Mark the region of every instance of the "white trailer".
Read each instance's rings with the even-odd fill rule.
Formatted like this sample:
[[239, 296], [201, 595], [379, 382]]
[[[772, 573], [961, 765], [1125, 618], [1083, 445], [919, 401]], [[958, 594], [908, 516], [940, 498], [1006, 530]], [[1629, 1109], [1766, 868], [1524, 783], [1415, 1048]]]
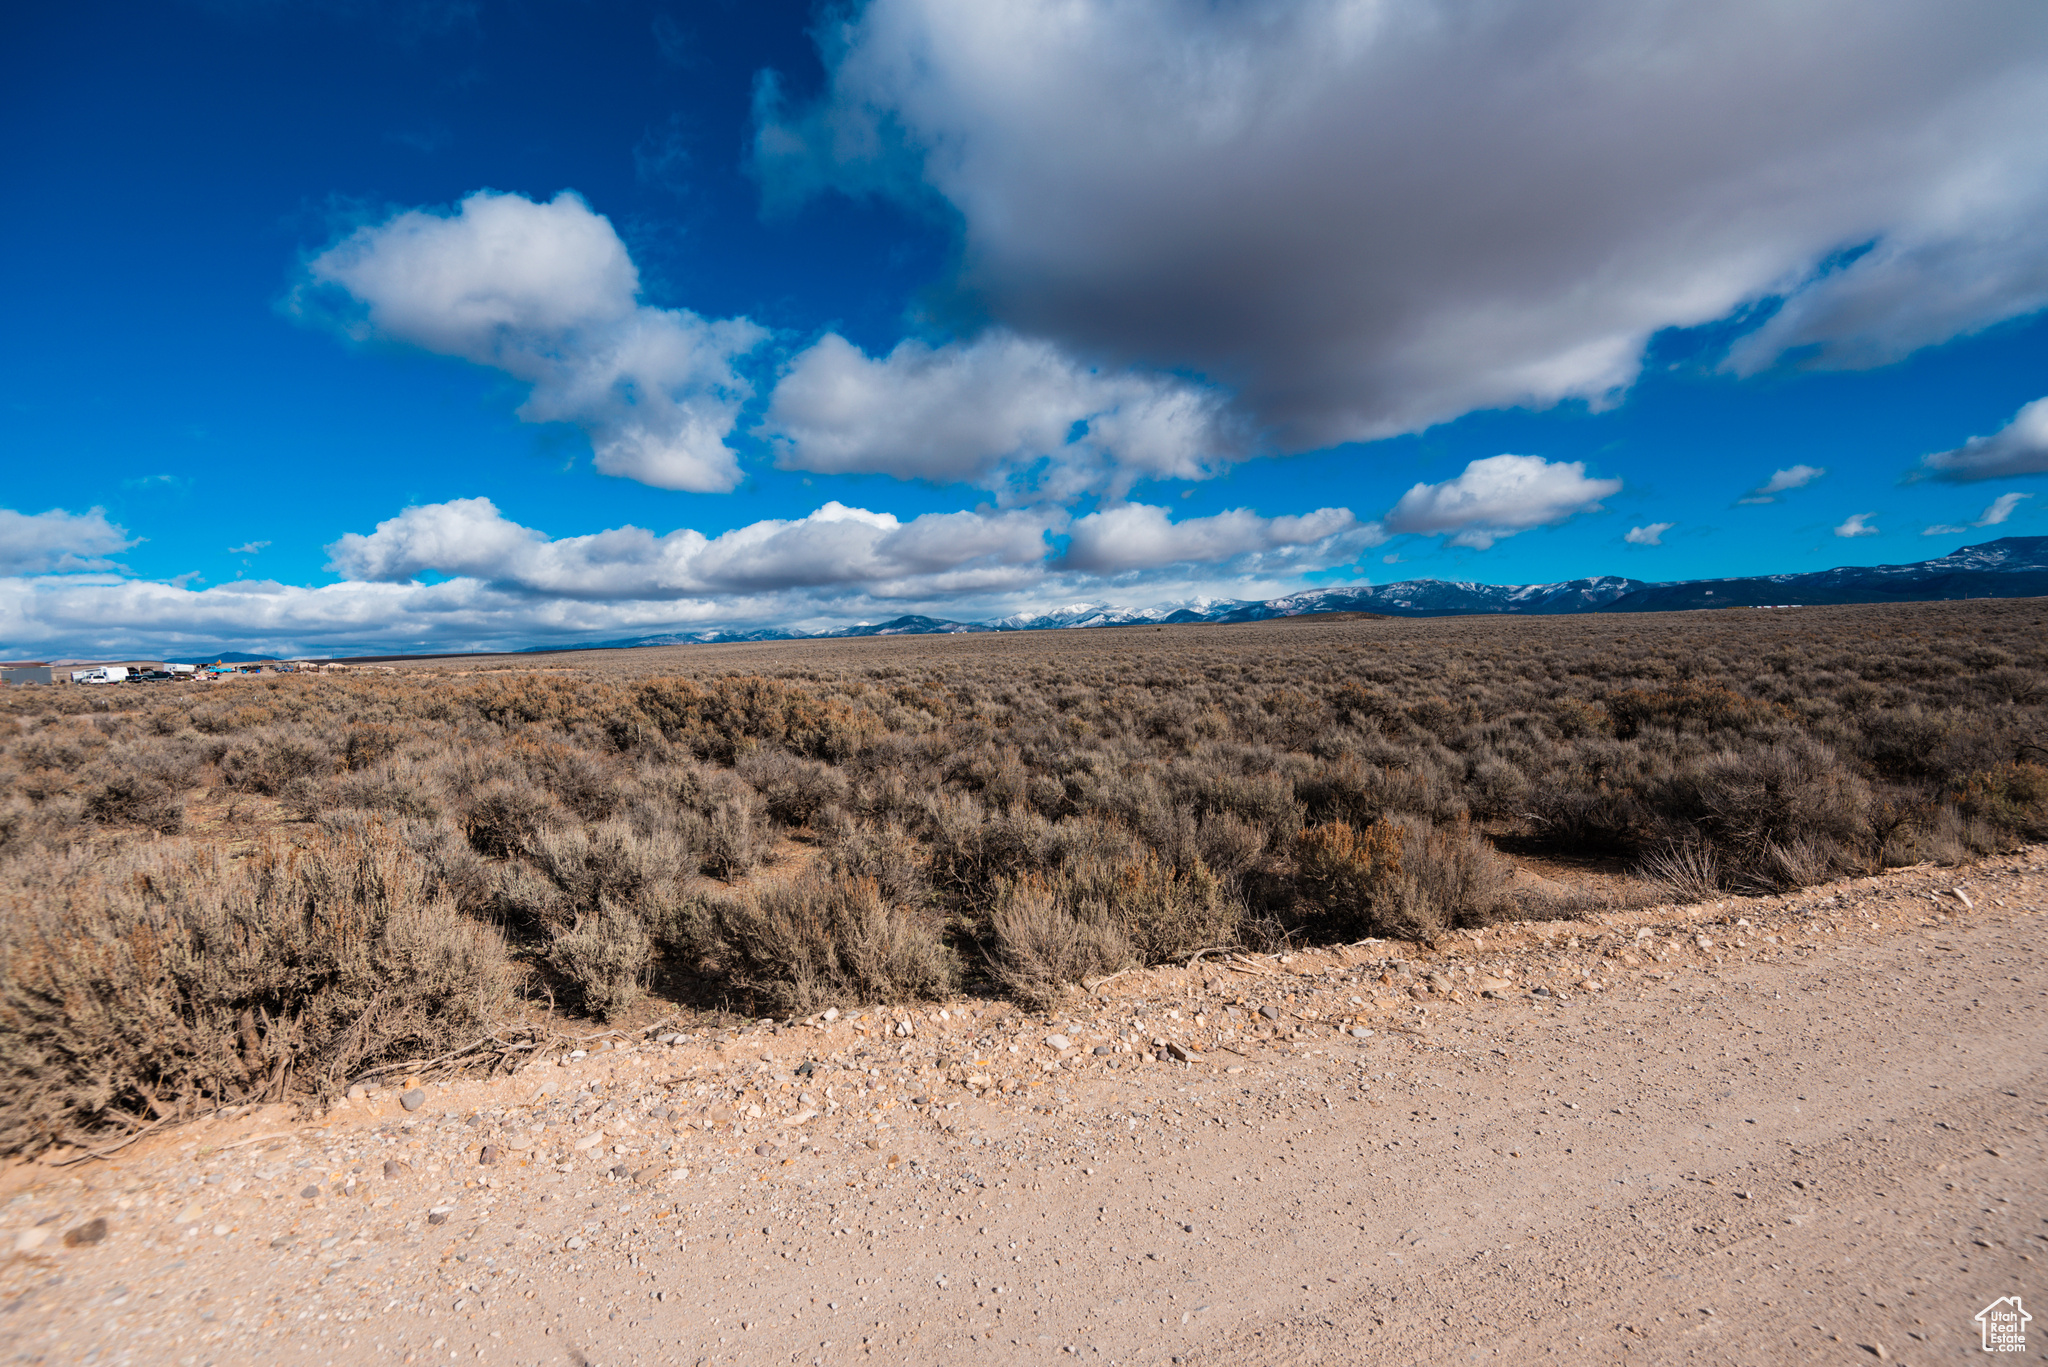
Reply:
[[112, 684], [122, 682], [128, 678], [129, 670], [122, 666], [105, 666], [70, 673], [73, 684]]

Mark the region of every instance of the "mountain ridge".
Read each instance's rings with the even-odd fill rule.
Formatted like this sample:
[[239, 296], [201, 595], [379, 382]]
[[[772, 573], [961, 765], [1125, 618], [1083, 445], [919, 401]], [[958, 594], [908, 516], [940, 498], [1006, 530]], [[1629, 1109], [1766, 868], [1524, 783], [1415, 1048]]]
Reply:
[[1430, 579], [1312, 589], [1264, 600], [1188, 599], [1135, 608], [1106, 603], [1075, 603], [1036, 614], [1015, 614], [987, 621], [964, 621], [911, 614], [878, 623], [861, 623], [808, 633], [775, 628], [712, 628], [545, 650], [934, 634], [963, 634], [1154, 625], [1238, 623], [1327, 612], [1358, 612], [1400, 617], [1487, 615], [1528, 616], [1686, 610], [1731, 607], [1783, 607], [2048, 596], [2048, 536], [1999, 538], [1929, 560], [1896, 565], [1846, 566], [1819, 571], [1658, 583], [1617, 576], [1593, 576], [1542, 584], [1506, 585]]

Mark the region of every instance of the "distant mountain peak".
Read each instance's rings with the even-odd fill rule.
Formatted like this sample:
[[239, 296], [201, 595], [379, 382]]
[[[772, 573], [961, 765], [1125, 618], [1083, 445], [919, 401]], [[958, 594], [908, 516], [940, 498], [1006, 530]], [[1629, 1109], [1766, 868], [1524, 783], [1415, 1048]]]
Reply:
[[600, 646], [705, 644], [771, 640], [1080, 629], [1136, 625], [1219, 624], [1335, 612], [1418, 617], [1465, 615], [1556, 615], [1756, 606], [1786, 606], [2048, 596], [2048, 536], [2010, 536], [1958, 549], [1936, 559], [1900, 565], [1837, 568], [1814, 572], [1656, 583], [1615, 576], [1594, 576], [1542, 584], [1500, 585], [1434, 579], [1308, 589], [1265, 600], [1190, 599], [1138, 608], [1082, 601], [1036, 613], [1018, 613], [981, 623], [912, 615], [804, 634], [776, 628], [712, 628], [596, 644]]

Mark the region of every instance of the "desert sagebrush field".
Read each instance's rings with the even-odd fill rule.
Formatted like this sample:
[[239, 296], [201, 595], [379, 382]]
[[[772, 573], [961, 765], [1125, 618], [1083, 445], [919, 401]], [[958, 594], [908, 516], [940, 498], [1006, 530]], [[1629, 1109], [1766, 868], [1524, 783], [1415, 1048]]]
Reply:
[[[2012, 602], [1529, 619], [1355, 620], [801, 642], [449, 660], [198, 685], [10, 689], [0, 840], [0, 1150], [23, 1152], [229, 1103], [330, 1095], [369, 1068], [438, 1055], [542, 1009], [612, 1019], [656, 1001], [779, 1016], [977, 988], [1043, 1004], [1082, 979], [1215, 946], [1434, 936], [1505, 917], [1554, 918], [1615, 900], [1774, 891], [1886, 866], [1958, 861], [2048, 833], [2048, 604]], [[1595, 884], [1516, 876], [1515, 857], [1613, 870]]]

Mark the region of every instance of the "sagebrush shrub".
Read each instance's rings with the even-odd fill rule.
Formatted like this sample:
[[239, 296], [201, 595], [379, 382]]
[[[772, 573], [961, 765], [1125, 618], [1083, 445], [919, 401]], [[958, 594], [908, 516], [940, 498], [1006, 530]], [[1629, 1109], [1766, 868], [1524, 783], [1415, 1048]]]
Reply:
[[1433, 939], [1455, 925], [1488, 925], [1506, 905], [1510, 871], [1506, 860], [1496, 854], [1465, 825], [1438, 826], [1424, 818], [1397, 815], [1358, 830], [1338, 821], [1306, 830], [1294, 844], [1304, 928], [1316, 939], [1347, 938], [1362, 934]]
[[771, 885], [735, 896], [706, 898], [692, 914], [694, 950], [701, 960], [714, 963], [721, 977], [742, 995], [783, 1014], [802, 1014], [829, 1005], [931, 999], [952, 991], [958, 982], [957, 962], [929, 911], [887, 900], [874, 880], [855, 876], [823, 874]]
[[492, 930], [460, 915], [417, 858], [370, 826], [355, 834], [322, 834], [302, 846], [272, 836], [246, 859], [183, 844], [140, 847], [114, 861], [75, 855], [9, 863], [0, 898], [0, 1150], [15, 1152], [85, 1138], [119, 1118], [130, 1124], [233, 1101], [329, 1094], [372, 1064], [434, 1054], [474, 1038], [508, 1011], [513, 974], [502, 943]]
[[1053, 1004], [1065, 989], [1090, 977], [1116, 971], [1138, 961], [1133, 947], [1102, 902], [1066, 903], [1042, 879], [1028, 878], [1003, 884], [989, 913], [986, 936], [988, 961], [997, 983], [1018, 1000], [1039, 1009]]
[[145, 773], [115, 773], [85, 798], [85, 811], [95, 822], [139, 825], [163, 834], [174, 834], [183, 828], [184, 808], [181, 796], [163, 781]]

